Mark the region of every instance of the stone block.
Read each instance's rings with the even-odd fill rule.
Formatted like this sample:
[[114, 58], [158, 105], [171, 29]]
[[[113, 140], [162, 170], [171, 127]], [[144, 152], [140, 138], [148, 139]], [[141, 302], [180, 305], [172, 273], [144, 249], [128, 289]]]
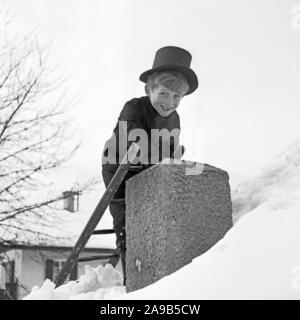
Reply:
[[201, 174], [193, 175], [186, 175], [188, 163], [174, 165], [158, 164], [143, 171], [126, 182], [126, 239], [127, 249], [126, 258], [127, 280], [126, 287], [128, 292], [142, 288], [177, 270], [192, 261], [192, 259], [202, 254], [222, 238], [227, 231], [232, 227], [232, 207], [228, 172], [206, 164], [202, 165], [204, 169]]

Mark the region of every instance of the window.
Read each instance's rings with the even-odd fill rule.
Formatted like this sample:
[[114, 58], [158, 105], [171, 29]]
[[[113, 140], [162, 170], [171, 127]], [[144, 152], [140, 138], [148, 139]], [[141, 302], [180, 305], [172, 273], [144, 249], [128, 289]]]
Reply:
[[[45, 277], [46, 279], [50, 279], [51, 281], [55, 282], [57, 277], [59, 274], [65, 262], [65, 260], [61, 259], [52, 260], [48, 259], [47, 261], [46, 259], [46, 272]], [[77, 278], [77, 263], [76, 263], [66, 281], [72, 280], [76, 280]]]
[[55, 281], [60, 272], [63, 267], [63, 266], [65, 262], [64, 260], [54, 260], [53, 263], [53, 278]]
[[10, 298], [15, 299], [16, 301], [18, 292], [17, 289], [17, 283], [15, 277], [15, 261], [9, 261], [5, 263], [4, 262], [5, 274], [5, 287], [6, 291]]
[[15, 262], [13, 261], [9, 261], [4, 264], [5, 271], [6, 277], [5, 283], [9, 283], [15, 282]]

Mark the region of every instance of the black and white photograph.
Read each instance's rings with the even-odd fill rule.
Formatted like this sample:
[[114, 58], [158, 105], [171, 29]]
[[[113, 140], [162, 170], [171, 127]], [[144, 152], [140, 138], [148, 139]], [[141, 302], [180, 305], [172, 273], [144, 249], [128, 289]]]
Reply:
[[[300, 0], [146, 0], [0, 0], [0, 300], [99, 300], [97, 316], [120, 317], [178, 315], [201, 315], [201, 307], [195, 300], [300, 300]], [[131, 301], [148, 301], [138, 309]], [[184, 299], [184, 304], [171, 304]], [[169, 303], [152, 304], [157, 300]]]

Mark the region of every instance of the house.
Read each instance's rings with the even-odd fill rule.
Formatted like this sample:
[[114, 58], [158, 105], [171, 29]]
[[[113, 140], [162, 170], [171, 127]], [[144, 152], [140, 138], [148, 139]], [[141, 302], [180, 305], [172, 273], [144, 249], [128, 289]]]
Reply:
[[[87, 214], [88, 210], [75, 212], [73, 204], [68, 199], [67, 207], [72, 208], [71, 212], [65, 212], [66, 218], [66, 224], [61, 224], [52, 230], [54, 238], [59, 236], [62, 229], [65, 235], [73, 235], [72, 241], [64, 241], [58, 240], [54, 243], [37, 243], [35, 239], [30, 243], [16, 243], [0, 247], [0, 299], [20, 299], [29, 294], [33, 286], [40, 286], [44, 283], [45, 279], [49, 279], [54, 282], [68, 256], [77, 240], [92, 212], [93, 203], [90, 202], [90, 207], [89, 214]], [[84, 274], [85, 266], [97, 267], [100, 264], [104, 265], [110, 262], [118, 271], [123, 272], [118, 258], [115, 252], [115, 234], [94, 235], [87, 244], [79, 256], [80, 260], [85, 260], [77, 262], [67, 280], [75, 280]], [[111, 222], [110, 216], [106, 215], [104, 222], [101, 219], [101, 228], [108, 227]], [[91, 255], [93, 257], [97, 256], [96, 259], [90, 260]], [[66, 211], [66, 203], [64, 203], [64, 208]]]
[[[16, 244], [2, 248], [2, 252], [3, 260], [0, 273], [0, 288], [5, 289], [12, 299], [21, 299], [31, 292], [32, 287], [36, 285], [41, 286], [46, 279], [55, 280], [73, 247], [55, 246], [48, 246], [42, 245], [38, 246], [26, 245], [20, 245]], [[97, 255], [99, 258], [93, 261], [81, 262], [76, 263], [68, 279], [69, 280], [75, 280], [83, 274], [86, 263], [92, 267], [96, 267], [100, 264], [104, 265], [109, 262], [115, 266], [118, 258], [115, 255], [115, 249], [99, 248], [85, 248], [79, 257], [84, 258]]]

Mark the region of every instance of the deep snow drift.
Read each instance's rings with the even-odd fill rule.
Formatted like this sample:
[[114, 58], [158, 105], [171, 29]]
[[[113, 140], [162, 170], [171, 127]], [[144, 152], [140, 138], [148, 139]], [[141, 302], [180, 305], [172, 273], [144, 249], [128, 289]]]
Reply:
[[300, 299], [300, 235], [299, 231], [300, 221], [300, 141], [290, 146], [263, 169], [261, 175], [239, 185], [232, 193], [235, 226], [219, 242], [204, 254], [176, 272], [143, 289], [127, 294], [121, 285], [121, 275], [110, 266], [95, 269], [87, 268], [86, 273], [76, 282], [70, 282], [54, 290], [54, 284], [47, 280], [41, 288], [36, 287], [25, 299]]

